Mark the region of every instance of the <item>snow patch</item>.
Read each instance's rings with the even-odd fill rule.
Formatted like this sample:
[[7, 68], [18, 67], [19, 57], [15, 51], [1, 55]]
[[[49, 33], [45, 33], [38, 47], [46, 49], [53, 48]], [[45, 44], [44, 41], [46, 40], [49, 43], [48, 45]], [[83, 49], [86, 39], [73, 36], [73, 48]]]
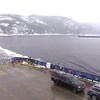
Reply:
[[27, 21], [25, 22], [29, 22], [30, 24], [29, 18], [24, 16], [21, 16], [21, 19]]
[[13, 52], [7, 49], [5, 49], [1, 47], [0, 46], [0, 51], [2, 51], [6, 53], [9, 57], [20, 57], [29, 58], [26, 56], [24, 56], [15, 52]]
[[[62, 36], [63, 35], [68, 36], [72, 35], [70, 36], [75, 36], [75, 34], [68, 32], [67, 33], [67, 34], [54, 33], [44, 33], [40, 34], [38, 33], [26, 34], [28, 33], [24, 34], [26, 33], [21, 33], [17, 34], [19, 33], [15, 34], [17, 33], [13, 34], [9, 34], [11, 35], [0, 33], [0, 36], [30, 36], [41, 35], [39, 36], [44, 35], [48, 35], [48, 36], [50, 35], [54, 36], [61, 35]], [[81, 35], [81, 34], [80, 33], [80, 35]], [[77, 35], [76, 34], [76, 36], [77, 36]]]
[[0, 16], [0, 20], [13, 20], [13, 18], [4, 16], [5, 17]]
[[43, 22], [38, 19], [36, 19], [36, 22], [42, 24], [47, 25], [47, 24]]
[[15, 25], [21, 23], [18, 21], [15, 22], [17, 23], [13, 25]]
[[2, 25], [6, 27], [10, 24], [6, 23], [0, 23], [0, 25]]
[[9, 36], [7, 34], [1, 33], [0, 32], [0, 36]]
[[34, 21], [35, 22], [42, 24], [47, 25], [47, 24], [40, 20], [36, 18], [32, 18]]

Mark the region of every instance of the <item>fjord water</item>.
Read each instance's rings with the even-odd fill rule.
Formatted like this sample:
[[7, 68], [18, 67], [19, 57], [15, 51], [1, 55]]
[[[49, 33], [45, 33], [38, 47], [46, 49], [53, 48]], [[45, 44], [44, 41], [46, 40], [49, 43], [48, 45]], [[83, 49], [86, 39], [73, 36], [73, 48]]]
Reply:
[[62, 66], [70, 68], [77, 70], [83, 71], [91, 73], [98, 75], [100, 75], [100, 38], [85, 38], [74, 36], [67, 36], [61, 35], [63, 36], [20, 36], [4, 37], [0, 37], [0, 46], [4, 48], [21, 54], [27, 56], [34, 58], [40, 58], [44, 61], [48, 61], [55, 64], [60, 64], [60, 66]]

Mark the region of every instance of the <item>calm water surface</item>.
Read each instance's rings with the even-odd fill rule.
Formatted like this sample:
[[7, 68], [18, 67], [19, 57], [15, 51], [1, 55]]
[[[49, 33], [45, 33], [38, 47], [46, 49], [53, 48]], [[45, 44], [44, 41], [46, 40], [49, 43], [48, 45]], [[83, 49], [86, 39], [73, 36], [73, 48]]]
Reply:
[[57, 63], [59, 62], [61, 66], [67, 67], [79, 70], [84, 71], [95, 74], [100, 75], [100, 38], [82, 38], [74, 36], [39, 36], [20, 36], [22, 37], [16, 36], [18, 37], [14, 36], [16, 37], [0, 37], [0, 46], [2, 47], [18, 53], [35, 58], [41, 58], [42, 60], [51, 62], [55, 64], [59, 64]]

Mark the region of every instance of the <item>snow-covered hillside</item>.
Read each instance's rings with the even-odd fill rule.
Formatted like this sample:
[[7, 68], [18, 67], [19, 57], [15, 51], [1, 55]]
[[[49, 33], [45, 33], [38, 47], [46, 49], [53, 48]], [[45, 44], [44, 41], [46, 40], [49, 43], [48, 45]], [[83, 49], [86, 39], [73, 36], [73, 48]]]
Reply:
[[36, 34], [96, 34], [100, 33], [100, 29], [99, 31], [95, 28], [92, 26], [88, 24], [83, 23], [79, 23], [71, 19], [66, 17], [56, 16], [43, 16], [35, 15], [25, 16], [10, 14], [3, 14], [1, 15], [0, 16], [0, 35], [5, 35], [3, 36], [9, 35], [13, 35], [11, 34], [17, 35], [21, 35], [25, 34], [23, 35]]

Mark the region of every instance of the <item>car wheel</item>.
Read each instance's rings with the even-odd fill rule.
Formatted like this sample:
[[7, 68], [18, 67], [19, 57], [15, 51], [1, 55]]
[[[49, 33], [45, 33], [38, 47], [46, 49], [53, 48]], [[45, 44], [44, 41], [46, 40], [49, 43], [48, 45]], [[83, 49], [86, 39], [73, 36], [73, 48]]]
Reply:
[[97, 99], [96, 95], [92, 95], [91, 98], [93, 100], [97, 100]]
[[55, 85], [58, 86], [59, 85], [57, 81], [54, 81]]
[[73, 93], [77, 93], [77, 91], [75, 87], [73, 90]]

